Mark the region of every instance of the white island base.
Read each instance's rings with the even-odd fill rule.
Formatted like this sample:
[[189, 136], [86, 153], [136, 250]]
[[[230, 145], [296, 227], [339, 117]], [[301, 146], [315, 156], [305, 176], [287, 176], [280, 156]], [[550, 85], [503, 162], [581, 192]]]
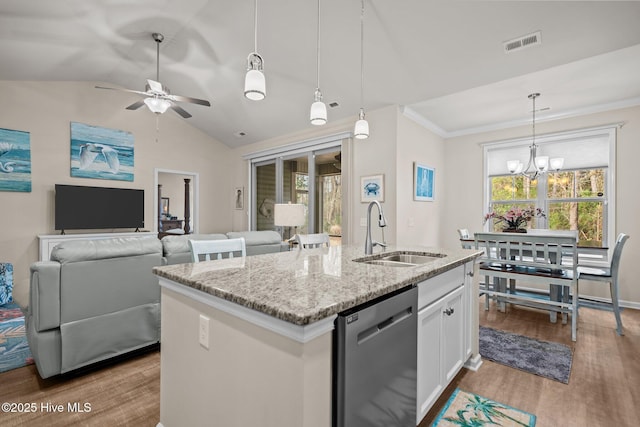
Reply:
[[[327, 427], [331, 425], [331, 355], [332, 335], [331, 330], [303, 343], [273, 332], [162, 286], [161, 390], [160, 421], [157, 427], [202, 426]], [[199, 327], [201, 314], [209, 318], [209, 350], [199, 344]]]

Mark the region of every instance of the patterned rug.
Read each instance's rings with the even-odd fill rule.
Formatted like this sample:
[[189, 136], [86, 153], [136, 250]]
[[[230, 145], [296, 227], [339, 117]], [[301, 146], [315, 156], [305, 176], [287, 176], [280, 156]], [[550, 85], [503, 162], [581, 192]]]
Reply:
[[572, 364], [572, 351], [568, 346], [558, 343], [543, 341], [516, 334], [480, 326], [479, 337], [479, 352], [482, 357], [495, 362], [564, 383], [568, 385]]
[[13, 303], [0, 307], [0, 372], [4, 372], [13, 369], [28, 365], [34, 363], [29, 347], [26, 336], [24, 313], [17, 304]]
[[465, 427], [497, 426], [510, 427], [533, 427], [536, 423], [536, 416], [532, 414], [522, 411], [469, 392], [464, 392], [457, 387], [433, 423], [432, 427], [460, 426]]

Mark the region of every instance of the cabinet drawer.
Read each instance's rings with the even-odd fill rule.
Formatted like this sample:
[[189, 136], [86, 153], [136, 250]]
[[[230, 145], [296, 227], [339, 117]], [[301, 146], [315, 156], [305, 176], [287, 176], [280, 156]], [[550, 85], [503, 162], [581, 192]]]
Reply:
[[464, 266], [460, 266], [424, 281], [418, 283], [418, 310], [432, 303], [450, 292], [464, 283]]

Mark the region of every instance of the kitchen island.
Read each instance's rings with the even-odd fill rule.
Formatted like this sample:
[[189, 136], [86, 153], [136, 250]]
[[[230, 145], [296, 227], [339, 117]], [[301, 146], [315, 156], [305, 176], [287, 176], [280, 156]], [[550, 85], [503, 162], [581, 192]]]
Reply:
[[[287, 252], [216, 261], [156, 267], [153, 272], [159, 276], [162, 290], [161, 412], [159, 426], [168, 427], [187, 425], [327, 427], [331, 425], [332, 332], [337, 314], [411, 285], [424, 284], [420, 298], [440, 298], [434, 292], [445, 285], [427, 286], [435, 278], [453, 270], [460, 271], [458, 282], [473, 277], [474, 261], [479, 251], [415, 247], [387, 248], [386, 254], [408, 251], [439, 255], [433, 261], [408, 268], [369, 264], [360, 261], [381, 258], [381, 253], [364, 257], [362, 247], [336, 246], [330, 248]], [[464, 338], [469, 350], [459, 357], [478, 365], [477, 334], [477, 284], [467, 284], [468, 296], [465, 305], [466, 316]]]

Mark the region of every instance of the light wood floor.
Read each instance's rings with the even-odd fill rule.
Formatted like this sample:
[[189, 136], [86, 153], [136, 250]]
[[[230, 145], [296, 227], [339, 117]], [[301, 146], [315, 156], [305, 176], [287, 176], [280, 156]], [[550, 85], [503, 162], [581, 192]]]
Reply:
[[[640, 311], [626, 309], [622, 314], [626, 336], [618, 337], [615, 333], [615, 322], [612, 313], [597, 310], [581, 308], [577, 344], [570, 341], [570, 325], [550, 324], [545, 312], [514, 306], [508, 308], [508, 313], [499, 313], [493, 308], [486, 313], [481, 302], [480, 309], [480, 324], [525, 335], [535, 338], [568, 344], [574, 351], [572, 372], [568, 385], [526, 373], [485, 360], [478, 372], [462, 371], [420, 425], [427, 427], [435, 417], [455, 387], [462, 389], [535, 414], [538, 418], [537, 427], [575, 426], [604, 427], [628, 427], [640, 425]], [[0, 374], [0, 402], [36, 403], [39, 409], [42, 403], [63, 404], [66, 413], [47, 413], [39, 410], [34, 414], [0, 413], [0, 426], [147, 426], [154, 427], [159, 420], [160, 366], [160, 351], [152, 351], [113, 364], [74, 375], [45, 380], [40, 379], [34, 365]], [[91, 403], [91, 412], [71, 414], [66, 412], [67, 403]]]
[[614, 313], [580, 307], [577, 342], [573, 343], [570, 338], [571, 333], [570, 322], [566, 325], [549, 323], [547, 312], [530, 309], [520, 306], [510, 306], [505, 313], [497, 312], [494, 306], [487, 312], [481, 302], [480, 309], [480, 325], [521, 334], [533, 338], [566, 344], [573, 349], [573, 363], [568, 385], [527, 373], [486, 360], [477, 372], [463, 370], [419, 426], [427, 427], [434, 419], [452, 392], [457, 387], [534, 414], [537, 418], [537, 427], [575, 426], [580, 427], [628, 427], [640, 425], [640, 311], [627, 309], [622, 312], [625, 336], [620, 337], [615, 332]]

